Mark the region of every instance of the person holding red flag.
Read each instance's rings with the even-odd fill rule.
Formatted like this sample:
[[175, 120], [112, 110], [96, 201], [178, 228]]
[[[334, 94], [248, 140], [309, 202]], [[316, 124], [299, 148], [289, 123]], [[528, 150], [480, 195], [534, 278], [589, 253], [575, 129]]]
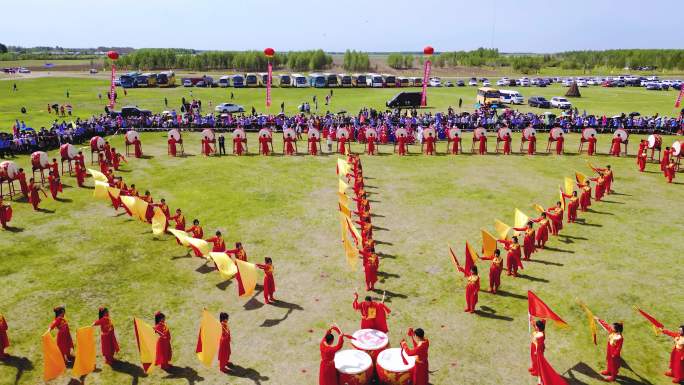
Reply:
[[532, 366], [528, 369], [531, 375], [538, 377], [538, 383], [541, 385], [567, 385], [567, 381], [553, 369], [544, 356], [545, 350], [545, 320], [540, 319], [533, 323], [534, 331], [532, 334], [531, 353]]
[[535, 239], [536, 233], [533, 226], [534, 222], [530, 220], [527, 223], [525, 227], [515, 228], [514, 226], [513, 230], [521, 232], [524, 232], [523, 247], [523, 260], [529, 260], [532, 254], [535, 250]]
[[2, 314], [0, 314], [0, 360], [4, 360], [9, 355], [5, 351], [10, 345], [10, 341], [7, 334], [8, 326], [6, 320]]
[[561, 201], [557, 201], [556, 206], [548, 208], [546, 211], [547, 216], [551, 221], [551, 231], [552, 235], [558, 235], [560, 231], [563, 227], [563, 209]]
[[230, 328], [228, 323], [229, 317], [228, 313], [222, 312], [221, 311], [219, 319], [221, 324], [221, 335], [219, 345], [218, 355], [219, 367], [222, 373], [228, 373], [232, 370], [229, 368], [231, 364], [230, 360], [231, 352], [231, 333]]
[[684, 325], [681, 325], [678, 331], [671, 331], [663, 328], [659, 329], [662, 333], [672, 338], [674, 342], [674, 346], [671, 352], [670, 358], [669, 369], [665, 374], [667, 376], [673, 378], [672, 383], [681, 383], [684, 379]]
[[502, 243], [507, 251], [506, 263], [507, 275], [517, 277], [518, 275], [518, 269], [524, 269], [521, 259], [521, 249], [518, 240], [517, 236], [513, 236], [511, 240], [497, 240], [498, 243]]
[[429, 361], [428, 357], [429, 345], [429, 340], [425, 336], [424, 330], [421, 327], [414, 330], [413, 329], [409, 329], [407, 334], [411, 339], [413, 347], [409, 347], [404, 339], [401, 340], [400, 345], [402, 349], [407, 355], [415, 357], [415, 365], [412, 370], [412, 385], [429, 385]]
[[487, 260], [492, 260], [490, 267], [489, 274], [489, 279], [490, 293], [496, 294], [500, 286], [501, 280], [501, 276], [503, 269], [503, 258], [500, 257], [500, 250], [497, 248], [492, 256], [484, 256], [480, 259]]
[[572, 194], [568, 194], [561, 192], [564, 198], [569, 198], [569, 201], [567, 205], [568, 212], [567, 213], [567, 223], [574, 223], [577, 218], [577, 213], [579, 205], [579, 199], [577, 195], [577, 191], [573, 191]]
[[542, 212], [539, 218], [532, 219], [532, 222], [539, 223], [539, 227], [536, 236], [536, 247], [542, 249], [544, 248], [545, 244], [548, 240], [549, 229], [551, 228], [550, 220], [547, 217], [547, 212]]
[[156, 347], [156, 354], [155, 365], [160, 367], [165, 370], [171, 367], [170, 362], [172, 358], [171, 333], [165, 322], [165, 315], [159, 311], [155, 313], [155, 322], [154, 331], [158, 336]]
[[115, 362], [114, 356], [120, 349], [115, 334], [114, 325], [109, 317], [109, 313], [107, 307], [100, 307], [98, 311], [98, 319], [93, 324], [93, 326], [100, 326], [101, 346], [102, 355], [105, 359], [106, 364], [111, 366]]
[[611, 325], [595, 316], [594, 318], [608, 334], [606, 350], [606, 369], [600, 373], [605, 376], [605, 382], [614, 382], [618, 374], [621, 364], [621, 351], [624, 340], [622, 335], [623, 329], [623, 324], [616, 322]]
[[265, 257], [264, 264], [256, 264], [256, 266], [264, 271], [263, 292], [265, 304], [270, 304], [276, 301], [273, 295], [276, 289], [273, 273], [274, 273], [274, 269], [271, 257]]
[[[326, 332], [324, 337], [319, 344], [321, 359], [319, 367], [319, 385], [338, 385], [338, 373], [335, 367], [334, 357], [337, 352], [341, 350], [344, 342], [344, 338], [348, 338], [348, 336], [344, 335], [337, 326], [331, 326]], [[335, 335], [331, 332], [335, 332], [339, 335], [337, 343], [335, 343]]]
[[387, 333], [388, 329], [386, 319], [387, 314], [391, 313], [391, 310], [382, 302], [374, 302], [370, 296], [366, 296], [364, 301], [360, 303], [358, 301], [358, 293], [354, 293], [353, 310], [361, 312], [361, 329], [375, 329]]
[[462, 267], [458, 266], [458, 270], [463, 273], [467, 281], [465, 289], [466, 308], [464, 310], [465, 312], [470, 313], [474, 313], [478, 300], [478, 296], [480, 288], [480, 279], [478, 275], [477, 267], [473, 264], [468, 271]]
[[62, 305], [54, 308], [55, 317], [53, 321], [50, 325], [47, 332], [49, 332], [56, 328], [57, 330], [56, 342], [66, 364], [74, 359], [71, 353], [74, 347], [68, 323], [65, 317], [65, 309]]

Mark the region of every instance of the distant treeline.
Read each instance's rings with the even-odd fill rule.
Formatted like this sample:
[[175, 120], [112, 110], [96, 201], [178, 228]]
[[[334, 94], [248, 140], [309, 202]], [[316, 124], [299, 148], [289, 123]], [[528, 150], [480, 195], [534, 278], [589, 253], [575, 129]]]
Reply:
[[397, 69], [409, 69], [413, 68], [414, 56], [410, 54], [393, 53], [388, 56], [387, 60], [387, 64], [392, 68]]
[[[244, 51], [240, 52], [226, 51], [210, 51], [198, 53], [180, 51], [176, 49], [139, 49], [129, 54], [120, 56], [116, 63], [119, 68], [133, 70], [174, 69], [186, 69], [198, 71], [232, 69], [242, 71], [250, 71], [257, 72], [266, 71], [268, 60], [262, 51]], [[332, 57], [319, 48], [319, 50], [278, 53], [271, 59], [274, 67], [286, 67], [294, 71], [320, 70], [330, 67], [332, 63]], [[104, 65], [109, 66], [111, 62], [107, 59]]]
[[343, 68], [348, 71], [365, 71], [370, 69], [370, 61], [368, 53], [347, 50], [344, 54], [343, 61]]

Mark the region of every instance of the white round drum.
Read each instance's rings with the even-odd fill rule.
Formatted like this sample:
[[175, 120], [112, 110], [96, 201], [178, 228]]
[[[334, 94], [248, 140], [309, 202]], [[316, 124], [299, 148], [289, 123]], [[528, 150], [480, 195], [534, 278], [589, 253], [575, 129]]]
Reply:
[[181, 140], [181, 136], [180, 132], [176, 129], [171, 129], [168, 133], [168, 139], [174, 138], [177, 142]]
[[308, 137], [310, 138], [319, 139], [321, 135], [318, 129], [313, 128], [309, 128], [307, 134]]
[[202, 131], [201, 134], [204, 139], [208, 139], [209, 141], [213, 141], [215, 136], [213, 130], [207, 128]]
[[133, 143], [135, 140], [139, 140], [139, 133], [133, 130], [129, 130], [129, 131], [125, 133], [126, 139], [129, 143]]
[[671, 147], [673, 150], [673, 155], [676, 156], [684, 156], [684, 141], [674, 141]]
[[14, 180], [19, 172], [19, 168], [16, 163], [15, 163], [11, 161], [4, 161], [0, 163], [0, 177], [2, 178], [6, 178], [10, 180]]
[[[423, 138], [426, 138], [430, 136], [435, 137], [436, 137], [436, 132], [434, 128], [430, 127], [424, 129], [422, 134]], [[430, 135], [431, 134], [433, 135]]]
[[376, 369], [380, 384], [387, 385], [410, 385], [412, 380], [412, 375], [411, 371], [415, 365], [415, 357], [404, 354], [404, 358], [407, 362], [405, 365], [401, 355], [402, 351], [401, 348], [391, 348], [383, 351], [377, 356]]
[[270, 130], [265, 128], [263, 128], [259, 130], [258, 134], [260, 137], [264, 137], [264, 136], [269, 138], [272, 137], [272, 134]]
[[349, 130], [345, 127], [338, 127], [336, 133], [336, 137], [338, 138], [342, 138], [349, 139], [350, 135], [350, 134]]
[[49, 161], [48, 154], [44, 152], [40, 151], [37, 151], [31, 154], [31, 162], [34, 169], [44, 169], [48, 168], [49, 164]]
[[586, 140], [585, 141], [590, 139], [593, 134], [595, 138], [597, 134], [597, 131], [593, 128], [591, 128], [587, 127], [589, 128], [584, 128], [582, 131], [582, 139]]
[[293, 128], [287, 128], [283, 130], [283, 136], [284, 138], [287, 137], [295, 138], [296, 140], [296, 134]]
[[479, 127], [475, 129], [473, 134], [475, 139], [479, 140], [481, 136], [487, 136], [487, 132], [485, 128], [483, 127]]
[[533, 127], [529, 126], [531, 127], [527, 127], [522, 131], [523, 137], [526, 140], [530, 140], [530, 138], [532, 135], [533, 133], [536, 137], [536, 131]]
[[562, 135], [563, 134], [563, 130], [559, 127], [553, 127], [550, 131], [550, 138], [554, 140], [558, 140]]
[[501, 127], [497, 132], [497, 136], [500, 140], [504, 140], [507, 135], [512, 135], [510, 128], [506, 127]]
[[95, 136], [90, 139], [90, 146], [92, 151], [100, 151], [104, 149], [105, 141], [102, 137], [98, 136]]
[[653, 135], [649, 135], [647, 139], [648, 143], [648, 148], [651, 149], [656, 149], [660, 150], [662, 145], [662, 138], [661, 136], [656, 134], [651, 134]]
[[453, 140], [456, 136], [460, 137], [461, 135], [461, 129], [457, 127], [453, 127], [448, 129], [447, 134], [449, 139]]
[[78, 152], [76, 148], [71, 144], [67, 143], [60, 146], [60, 154], [62, 159], [64, 159], [73, 160], [78, 154]]
[[620, 137], [623, 144], [624, 143], [628, 140], [629, 133], [628, 135], [627, 131], [621, 128], [618, 128], [614, 133], [614, 137]]
[[365, 131], [366, 138], [367, 137], [373, 137], [377, 138], [378, 136], [377, 131], [373, 128], [367, 128]]
[[244, 130], [240, 128], [233, 130], [233, 138], [238, 138], [242, 139], [246, 138], [246, 134]]
[[407, 137], [408, 133], [406, 129], [404, 128], [400, 128], [395, 131], [395, 137]]
[[339, 384], [354, 385], [369, 385], [373, 376], [373, 362], [370, 356], [364, 351], [350, 349], [338, 351], [335, 355], [334, 360], [335, 367], [339, 375]]
[[375, 360], [378, 354], [388, 346], [389, 342], [387, 334], [381, 331], [373, 329], [359, 329], [351, 335], [356, 339], [351, 340], [351, 343], [356, 349], [365, 351], [367, 353]]

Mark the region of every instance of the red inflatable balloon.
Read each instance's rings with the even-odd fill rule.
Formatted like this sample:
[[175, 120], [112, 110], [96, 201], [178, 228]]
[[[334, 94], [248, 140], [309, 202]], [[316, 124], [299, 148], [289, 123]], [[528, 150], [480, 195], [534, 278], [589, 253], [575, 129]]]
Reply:
[[434, 54], [434, 48], [430, 46], [426, 46], [423, 51], [425, 55], [429, 55], [427, 56]]
[[273, 57], [275, 53], [274, 49], [272, 48], [267, 48], [263, 50], [265, 51], [264, 52], [265, 56], [269, 57]]
[[119, 53], [115, 51], [108, 51], [107, 54], [108, 58], [112, 60], [117, 60], [119, 57]]

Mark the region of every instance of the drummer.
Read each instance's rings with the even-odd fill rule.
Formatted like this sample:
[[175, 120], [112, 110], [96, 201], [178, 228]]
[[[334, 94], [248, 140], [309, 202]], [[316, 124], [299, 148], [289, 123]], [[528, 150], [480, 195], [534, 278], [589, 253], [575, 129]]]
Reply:
[[380, 302], [374, 302], [370, 296], [366, 296], [364, 301], [360, 303], [358, 301], [358, 293], [354, 293], [353, 310], [361, 312], [361, 329], [375, 329], [384, 333], [388, 332], [386, 317], [391, 311], [384, 303], [384, 301]]
[[591, 156], [595, 154], [595, 149], [597, 141], [597, 138], [594, 136], [596, 135], [592, 133], [590, 136], [591, 137], [587, 139], [588, 144], [588, 148], [587, 152], [589, 156]]
[[528, 138], [528, 147], [527, 154], [530, 155], [534, 155], [536, 151], [536, 136], [534, 132], [531, 132]]
[[564, 133], [560, 132], [558, 137], [556, 140], [556, 154], [558, 155], [562, 155], [564, 151], [564, 139], [563, 134]]
[[510, 155], [511, 153], [511, 142], [512, 140], [511, 135], [508, 131], [503, 138], [504, 143], [503, 148], [503, 154], [506, 155]]
[[174, 135], [170, 135], [168, 141], [169, 156], [176, 157], [177, 153], [176, 144], [177, 142]]
[[7, 229], [7, 223], [11, 220], [12, 214], [12, 209], [10, 205], [5, 203], [3, 203], [3, 199], [1, 194], [0, 197], [0, 224], [3, 229]]
[[402, 339], [400, 343], [402, 349], [410, 356], [415, 356], [415, 365], [412, 370], [412, 385], [429, 385], [429, 364], [428, 360], [429, 340], [425, 336], [424, 329], [418, 328], [414, 330], [409, 328], [407, 335], [411, 338], [413, 347], [409, 347], [405, 340]]
[[[324, 337], [319, 344], [321, 359], [319, 369], [319, 385], [338, 385], [338, 375], [334, 361], [335, 354], [342, 349], [345, 336], [337, 326], [331, 326], [326, 332]], [[333, 331], [337, 333], [339, 336], [337, 343], [335, 343], [335, 337]]]
[[426, 155], [433, 155], [435, 154], [434, 150], [435, 148], [435, 138], [433, 135], [433, 131], [428, 131], [428, 136], [424, 139], [426, 147], [425, 152]]
[[452, 141], [451, 154], [453, 154], [455, 155], [459, 153], [459, 148], [461, 139], [460, 138], [458, 134], [458, 132], [455, 132], [453, 136]]
[[660, 164], [660, 169], [663, 173], [666, 178], [667, 176], [666, 167], [669, 165], [671, 157], [674, 151], [669, 147], [665, 147], [665, 150], [662, 157]]

